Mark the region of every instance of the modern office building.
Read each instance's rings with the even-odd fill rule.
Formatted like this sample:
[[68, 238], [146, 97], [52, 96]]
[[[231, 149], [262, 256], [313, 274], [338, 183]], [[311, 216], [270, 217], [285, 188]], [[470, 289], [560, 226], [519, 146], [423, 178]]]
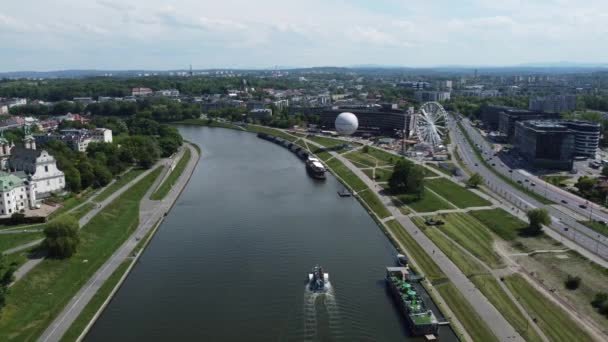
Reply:
[[522, 110], [517, 110], [511, 107], [489, 104], [481, 107], [481, 120], [486, 128], [492, 131], [498, 130], [499, 126], [499, 113], [507, 111], [520, 111]]
[[600, 125], [601, 124], [587, 121], [573, 120], [562, 121], [572, 132], [574, 136], [575, 157], [595, 158], [600, 139]]
[[523, 110], [507, 110], [499, 113], [499, 129], [500, 135], [504, 137], [507, 141], [512, 142], [514, 135], [515, 127], [515, 123], [519, 121], [532, 120], [547, 120], [552, 119], [556, 120], [560, 118], [560, 113], [548, 113], [534, 112]]
[[576, 109], [576, 95], [552, 95], [554, 96], [539, 97], [529, 100], [529, 109], [533, 111], [546, 112], [565, 112], [572, 111]]
[[552, 121], [540, 121], [530, 120], [528, 121], [520, 121], [515, 123], [514, 148], [534, 168], [548, 169], [571, 170], [573, 166], [575, 138], [571, 130], [563, 123]]

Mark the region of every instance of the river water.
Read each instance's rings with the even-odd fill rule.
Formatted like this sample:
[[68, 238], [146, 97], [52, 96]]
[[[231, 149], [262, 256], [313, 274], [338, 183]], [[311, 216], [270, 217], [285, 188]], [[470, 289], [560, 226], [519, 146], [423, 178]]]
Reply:
[[[303, 162], [285, 148], [257, 138], [254, 134], [218, 128], [179, 127], [183, 136], [202, 147], [202, 157], [190, 182], [119, 291], [88, 334], [86, 341], [392, 341], [417, 340], [410, 337], [385, 285], [385, 267], [394, 265], [395, 249], [355, 198], [339, 198], [336, 193], [343, 188], [331, 174], [325, 182], [318, 182], [307, 176]], [[331, 289], [327, 295], [313, 295], [306, 290], [306, 275], [315, 264], [321, 264], [330, 275]], [[441, 327], [440, 340], [456, 340], [450, 328]]]

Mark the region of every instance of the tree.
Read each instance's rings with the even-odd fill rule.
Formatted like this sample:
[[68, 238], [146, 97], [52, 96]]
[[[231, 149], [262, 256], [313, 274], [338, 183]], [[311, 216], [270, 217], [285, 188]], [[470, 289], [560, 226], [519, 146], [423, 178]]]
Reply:
[[17, 268], [17, 263], [14, 262], [10, 264], [8, 264], [5, 256], [0, 252], [0, 311], [4, 307], [5, 303], [6, 295], [8, 292], [9, 286], [13, 279], [13, 275]]
[[412, 167], [407, 177], [406, 187], [408, 192], [417, 195], [418, 200], [422, 197], [424, 190], [424, 183], [425, 171], [424, 167], [419, 165], [415, 165], [417, 166]]
[[585, 176], [581, 176], [578, 181], [575, 185], [578, 190], [582, 193], [587, 193], [592, 190], [595, 184], [595, 180], [591, 178]]
[[483, 183], [483, 177], [478, 173], [474, 173], [467, 181], [466, 185], [472, 188], [476, 188]]
[[568, 275], [566, 280], [565, 283], [565, 287], [569, 290], [575, 290], [579, 287], [581, 282], [581, 278], [578, 276], [574, 276]]
[[394, 167], [393, 172], [389, 180], [389, 185], [392, 191], [397, 192], [401, 192], [406, 190], [407, 186], [407, 180], [410, 170], [413, 165], [413, 163], [402, 158], [396, 161], [396, 163]]
[[366, 145], [362, 148], [362, 152], [364, 153], [368, 153], [369, 151], [369, 147], [370, 146]]
[[607, 302], [608, 302], [608, 293], [602, 292], [597, 292], [591, 304], [593, 307], [598, 308], [600, 307], [602, 303]]
[[79, 235], [79, 225], [77, 220], [71, 216], [67, 215], [56, 219], [48, 223], [44, 230], [45, 238], [43, 243], [43, 247], [46, 248], [51, 257], [64, 258], [69, 258], [75, 253], [80, 242]]
[[104, 164], [100, 163], [96, 163], [93, 167], [93, 171], [95, 176], [95, 180], [92, 185], [96, 188], [102, 187], [108, 184], [112, 179], [112, 174], [110, 171]]
[[529, 225], [527, 231], [530, 235], [539, 235], [542, 231], [542, 225], [548, 225], [550, 222], [550, 218], [548, 212], [544, 209], [541, 208], [537, 209], [532, 209], [527, 212], [527, 214], [529, 221]]
[[607, 165], [603, 166], [601, 173], [603, 175], [601, 176], [608, 177], [608, 165]]

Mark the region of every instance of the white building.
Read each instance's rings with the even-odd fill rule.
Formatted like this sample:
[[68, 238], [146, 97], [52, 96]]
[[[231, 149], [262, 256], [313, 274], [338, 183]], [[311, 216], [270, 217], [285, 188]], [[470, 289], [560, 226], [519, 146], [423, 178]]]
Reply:
[[132, 96], [145, 96], [149, 95], [153, 93], [152, 89], [148, 88], [139, 87], [137, 88], [132, 88]]
[[0, 216], [9, 216], [22, 210], [28, 208], [33, 208], [36, 203], [36, 197], [35, 192], [31, 186], [15, 175], [4, 172], [0, 172]]
[[160, 90], [156, 92], [156, 95], [160, 96], [171, 97], [178, 97], [180, 94], [179, 90], [175, 89], [163, 89], [165, 90]]
[[9, 161], [9, 166], [12, 171], [22, 171], [27, 175], [27, 179], [37, 197], [42, 197], [47, 196], [54, 192], [62, 191], [65, 187], [65, 178], [64, 173], [57, 168], [55, 158], [45, 150], [36, 150], [36, 144], [32, 136], [27, 136], [24, 140], [24, 146], [14, 146], [11, 150], [11, 155]]

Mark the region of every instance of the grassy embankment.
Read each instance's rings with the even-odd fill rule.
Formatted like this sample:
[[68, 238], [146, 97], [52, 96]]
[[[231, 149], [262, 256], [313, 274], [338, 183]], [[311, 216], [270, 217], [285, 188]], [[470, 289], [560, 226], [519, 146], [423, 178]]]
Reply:
[[206, 119], [187, 119], [185, 120], [179, 121], [173, 123], [176, 124], [188, 125], [199, 126], [226, 128], [231, 129], [242, 130], [239, 126], [226, 122], [222, 122], [214, 120], [210, 121]]
[[432, 190], [442, 197], [456, 206], [460, 208], [487, 206], [491, 205], [491, 203], [469, 190], [445, 178], [438, 178], [436, 179], [430, 179], [425, 181], [425, 186]]
[[92, 201], [98, 203], [102, 202], [110, 196], [115, 192], [136, 178], [146, 170], [139, 168], [133, 168], [128, 171], [120, 176], [116, 178], [115, 182], [114, 182], [107, 187], [100, 193], [94, 197]]
[[[416, 217], [414, 221], [421, 229], [454, 263], [474, 284], [480, 291], [515, 329], [528, 341], [543, 341], [533, 328], [529, 326], [529, 323], [523, 314], [517, 307], [507, 294], [500, 286], [497, 281], [482, 264], [470, 258], [466, 253], [461, 250], [457, 244], [444, 236], [441, 232], [445, 226], [435, 227], [427, 227], [422, 219]], [[473, 241], [478, 239], [475, 237], [469, 241], [465, 242], [470, 249]], [[470, 231], [462, 234], [465, 238], [469, 234], [475, 234]], [[450, 230], [456, 230], [454, 226], [447, 229]], [[489, 251], [490, 255], [494, 255], [493, 251]], [[473, 249], [477, 249], [473, 244]], [[445, 234], [453, 238], [449, 234]]]
[[87, 188], [89, 189], [84, 190], [78, 194], [72, 195], [68, 198], [63, 201], [62, 207], [56, 210], [50, 214], [48, 218], [49, 220], [57, 217], [69, 211], [84, 202], [88, 200], [95, 192], [92, 188]]
[[595, 231], [596, 232], [605, 236], [608, 236], [608, 226], [599, 222], [593, 221], [579, 221], [579, 223], [580, 223]]
[[513, 187], [540, 202], [540, 203], [549, 205], [554, 204], [554, 202], [530, 190], [494, 169], [484, 158], [476, 147], [469, 135], [467, 131], [463, 128], [461, 123], [459, 121], [458, 125], [465, 138], [471, 147], [473, 151], [482, 164], [502, 180]]
[[155, 200], [160, 200], [164, 198], [169, 192], [175, 183], [179, 178], [188, 164], [191, 158], [191, 152], [189, 148], [185, 147], [184, 153], [178, 162], [176, 166], [169, 175], [158, 188], [150, 197], [150, 199]]
[[0, 323], [0, 340], [33, 340], [38, 337], [74, 295], [112, 254], [131, 234], [139, 224], [139, 203], [143, 197], [160, 173], [161, 168], [159, 167], [141, 180], [107, 206], [86, 225], [80, 231], [81, 244], [76, 254], [70, 258], [62, 260], [54, 259], [46, 259], [12, 287]]
[[524, 278], [519, 275], [513, 275], [505, 278], [505, 282], [508, 288], [516, 295], [520, 302], [529, 313], [533, 317], [537, 320], [538, 325], [551, 341], [562, 341], [566, 342], [575, 341], [593, 341], [591, 337], [558, 306], [546, 298], [529, 284]]
[[[376, 168], [375, 170], [369, 169], [363, 169], [362, 171], [371, 179], [376, 181], [377, 182], [388, 182], [388, 181], [391, 177], [393, 173], [392, 169]], [[375, 180], [373, 177], [375, 172]]]
[[42, 232], [34, 232], [30, 233], [24, 233], [8, 234], [4, 234], [0, 235], [0, 252], [37, 240], [43, 238], [44, 236]]
[[354, 145], [354, 143], [352, 143], [345, 141], [337, 139], [321, 136], [310, 135], [305, 139], [315, 142], [328, 148], [333, 148], [338, 147], [349, 144]]

